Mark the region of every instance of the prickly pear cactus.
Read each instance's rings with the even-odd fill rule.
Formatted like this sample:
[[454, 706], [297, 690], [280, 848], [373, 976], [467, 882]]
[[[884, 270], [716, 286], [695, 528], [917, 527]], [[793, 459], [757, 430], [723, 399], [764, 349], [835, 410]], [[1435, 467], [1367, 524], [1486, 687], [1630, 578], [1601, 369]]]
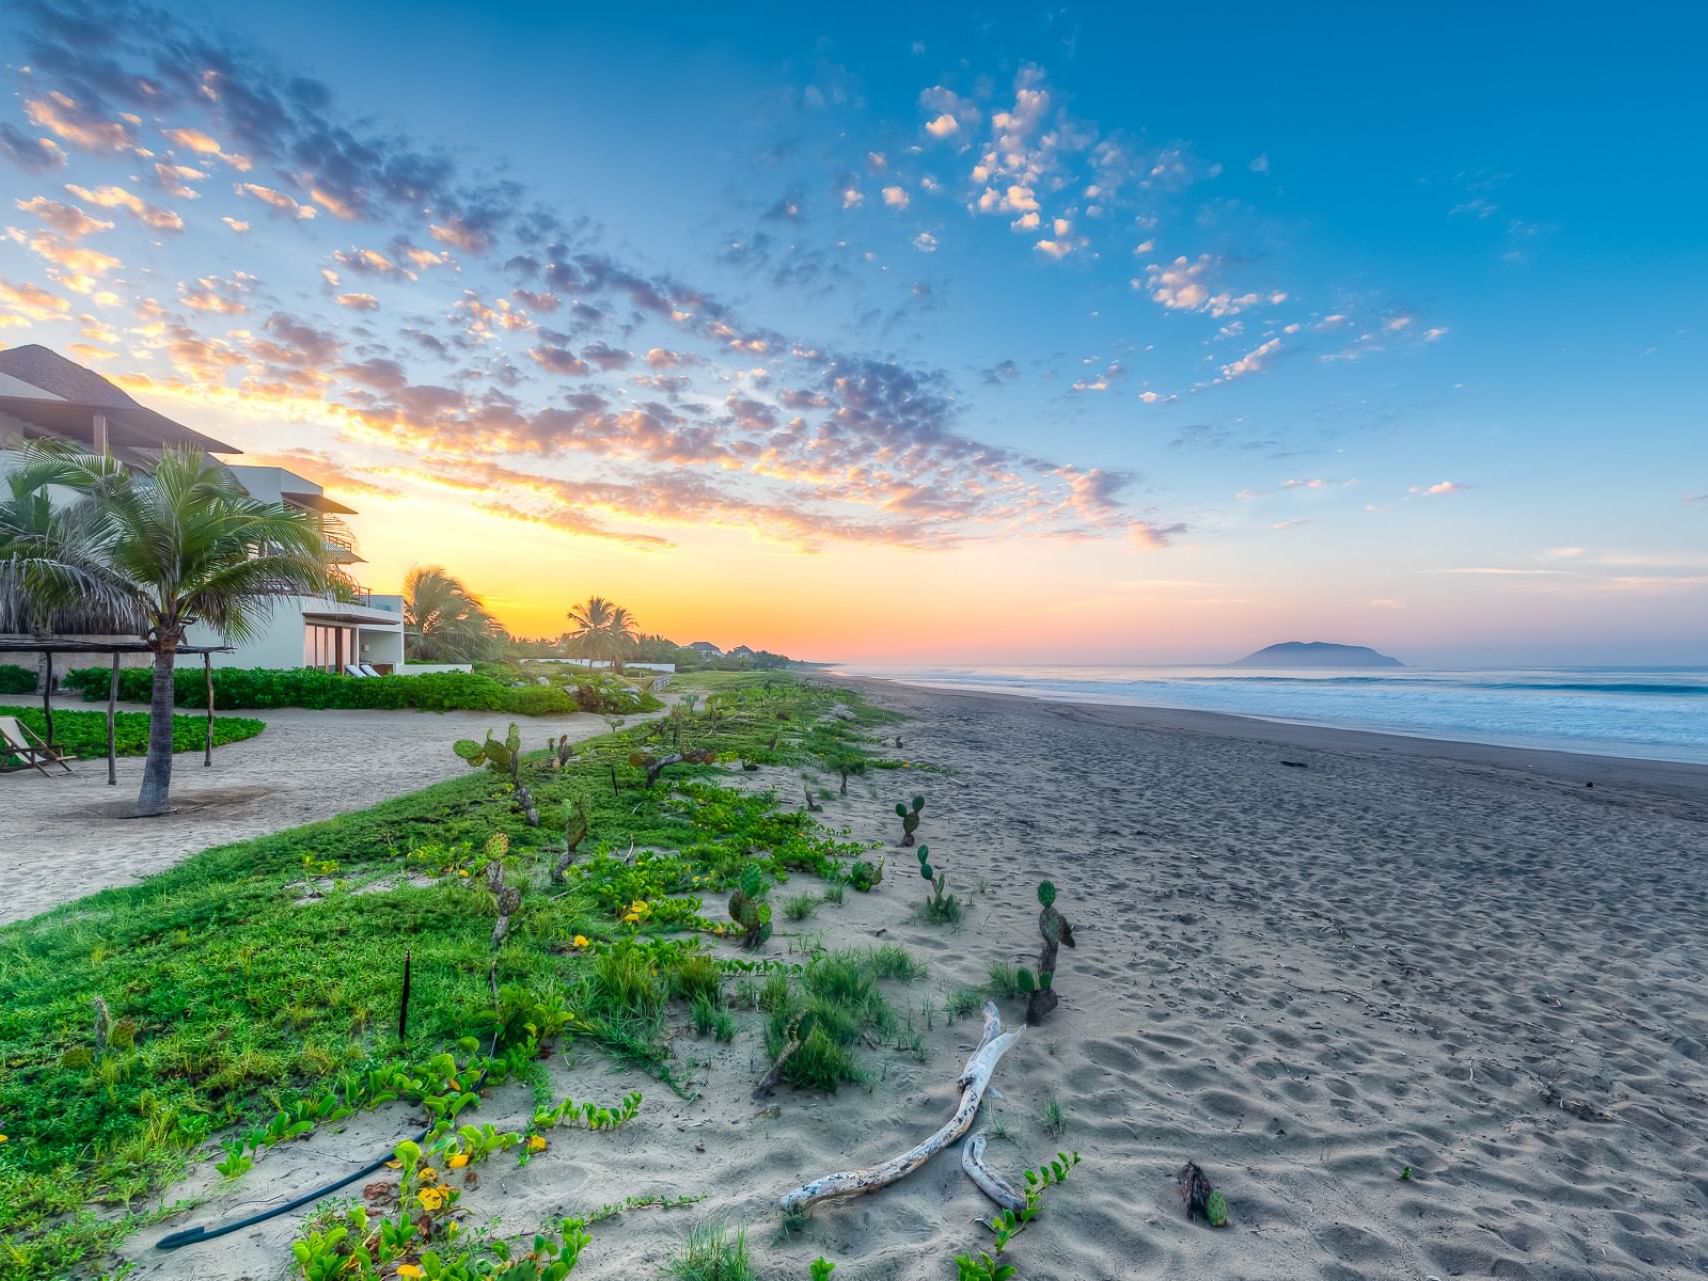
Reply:
[[1056, 888], [1051, 881], [1039, 883], [1037, 894], [1041, 906], [1039, 929], [1042, 940], [1038, 961], [1037, 984], [1030, 994], [1027, 1012], [1027, 1024], [1037, 1025], [1060, 1001], [1053, 987], [1053, 975], [1056, 965], [1059, 947], [1075, 948], [1075, 942], [1071, 926], [1055, 907]]
[[1225, 1196], [1219, 1189], [1211, 1192], [1205, 1204], [1205, 1218], [1211, 1228], [1220, 1228], [1226, 1226], [1229, 1221], [1228, 1207]]
[[751, 949], [762, 944], [770, 937], [772, 930], [770, 905], [764, 901], [765, 889], [762, 873], [756, 864], [749, 863], [743, 870], [728, 902], [728, 909], [731, 919], [741, 928], [743, 945]]
[[940, 907], [944, 900], [944, 892], [946, 885], [946, 876], [936, 872], [929, 861], [929, 846], [920, 846], [917, 851], [917, 856], [920, 866], [920, 874], [933, 888], [933, 898], [927, 902]]
[[900, 843], [904, 846], [912, 846], [914, 842], [914, 834], [919, 825], [920, 814], [925, 804], [925, 797], [916, 795], [912, 799], [911, 807], [899, 802], [895, 806], [896, 812], [902, 821], [903, 835]]

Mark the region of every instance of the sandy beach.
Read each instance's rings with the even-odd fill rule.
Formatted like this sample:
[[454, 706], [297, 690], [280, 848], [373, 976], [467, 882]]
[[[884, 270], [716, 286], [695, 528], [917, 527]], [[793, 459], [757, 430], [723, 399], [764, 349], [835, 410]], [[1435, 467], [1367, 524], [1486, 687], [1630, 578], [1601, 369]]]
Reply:
[[[779, 929], [767, 953], [797, 960], [802, 946], [901, 942], [930, 965], [928, 976], [900, 994], [924, 1040], [919, 1056], [873, 1050], [874, 1086], [821, 1098], [782, 1089], [770, 1110], [748, 1099], [765, 1059], [756, 1013], [727, 1047], [673, 1025], [673, 1048], [700, 1097], [684, 1103], [645, 1077], [581, 1052], [550, 1064], [552, 1089], [611, 1100], [632, 1087], [648, 1095], [640, 1117], [616, 1136], [567, 1136], [526, 1168], [495, 1162], [465, 1203], [512, 1234], [634, 1194], [705, 1195], [692, 1209], [636, 1211], [602, 1223], [576, 1277], [651, 1277], [694, 1221], [714, 1213], [744, 1228], [761, 1278], [803, 1278], [815, 1253], [837, 1262], [836, 1281], [948, 1278], [957, 1252], [989, 1245], [975, 1219], [990, 1210], [950, 1153], [887, 1192], [817, 1209], [803, 1235], [778, 1240], [776, 1198], [808, 1178], [893, 1156], [937, 1127], [954, 1108], [953, 1080], [978, 1036], [977, 1018], [947, 1023], [943, 999], [1002, 960], [1028, 964], [1037, 947], [1035, 883], [1050, 877], [1079, 941], [1056, 974], [1061, 1006], [1001, 1061], [980, 1125], [994, 1137], [986, 1159], [1010, 1175], [1068, 1148], [1085, 1160], [1010, 1254], [1028, 1281], [1113, 1281], [1131, 1278], [1691, 1278], [1708, 1270], [1708, 1005], [1703, 958], [1708, 955], [1708, 770], [1423, 743], [1156, 712], [869, 685], [866, 695], [905, 714], [900, 755], [945, 770], [871, 773], [826, 805], [825, 822], [892, 845], [882, 886]], [[173, 1255], [149, 1248], [164, 1232], [257, 1209], [384, 1148], [409, 1124], [401, 1112], [368, 1115], [265, 1154], [245, 1180], [128, 1243], [138, 1278], [285, 1278], [293, 1216]], [[895, 849], [894, 801], [916, 790], [929, 798], [920, 837], [970, 909], [960, 929], [918, 924], [910, 913], [923, 892], [910, 851]], [[1233, 1223], [1219, 1232], [1184, 1219], [1174, 1177], [1189, 1157], [1227, 1194]], [[481, 1105], [481, 1121], [525, 1117], [527, 1094], [515, 1089]], [[793, 772], [732, 773], [732, 782], [798, 795]], [[216, 1182], [205, 1170], [165, 1199], [196, 1195]], [[1053, 1099], [1066, 1114], [1059, 1137], [1039, 1117]], [[252, 752], [289, 735], [289, 716], [250, 746]]]

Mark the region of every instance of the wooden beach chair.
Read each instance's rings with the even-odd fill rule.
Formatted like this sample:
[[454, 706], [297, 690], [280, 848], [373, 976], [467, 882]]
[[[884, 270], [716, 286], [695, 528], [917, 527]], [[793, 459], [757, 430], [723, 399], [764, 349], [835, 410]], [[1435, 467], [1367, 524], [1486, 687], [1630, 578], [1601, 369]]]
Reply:
[[[44, 763], [57, 765], [68, 774], [72, 772], [64, 757], [13, 716], [0, 716], [0, 767], [8, 759], [16, 758], [47, 776], [52, 776]], [[14, 769], [24, 767], [19, 765], [8, 767]]]

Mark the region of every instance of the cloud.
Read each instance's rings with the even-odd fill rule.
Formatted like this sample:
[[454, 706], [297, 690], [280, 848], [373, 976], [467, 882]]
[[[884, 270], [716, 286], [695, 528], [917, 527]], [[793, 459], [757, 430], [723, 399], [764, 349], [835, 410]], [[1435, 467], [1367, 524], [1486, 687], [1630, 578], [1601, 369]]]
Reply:
[[187, 183], [203, 180], [208, 176], [204, 171], [187, 165], [157, 161], [153, 168], [155, 185], [167, 194], [177, 199], [190, 200], [199, 198], [200, 193]]
[[1295, 518], [1274, 523], [1272, 527], [1274, 530], [1281, 531], [1309, 524], [1310, 520], [1303, 518]]
[[134, 127], [126, 121], [101, 119], [64, 93], [55, 90], [42, 98], [25, 100], [24, 113], [31, 123], [52, 133], [61, 140], [86, 151], [116, 153], [133, 151], [136, 147]]
[[163, 136], [175, 145], [200, 155], [210, 156], [221, 160], [239, 172], [248, 172], [252, 167], [252, 162], [245, 156], [227, 153], [218, 141], [203, 131], [191, 128], [166, 128], [161, 131]]
[[1435, 342], [1446, 336], [1451, 330], [1446, 327], [1433, 327], [1426, 330], [1422, 337], [1425, 342]]
[[66, 184], [66, 190], [83, 201], [105, 208], [123, 209], [137, 218], [145, 225], [156, 230], [179, 231], [183, 229], [183, 220], [176, 212], [151, 205], [125, 188], [109, 185], [93, 189], [75, 184]]
[[1257, 173], [1266, 173], [1270, 166], [1269, 158], [1266, 153], [1261, 154], [1250, 161], [1247, 168], [1252, 172]]
[[33, 214], [68, 241], [74, 241], [98, 231], [109, 230], [114, 226], [113, 222], [94, 218], [78, 207], [54, 201], [44, 196], [37, 196], [27, 200], [21, 199], [14, 202], [20, 211]]
[[1444, 481], [1433, 484], [1427, 485], [1414, 485], [1410, 487], [1408, 492], [1414, 495], [1425, 496], [1443, 496], [1464, 491], [1468, 487], [1461, 482], [1451, 481]]
[[199, 278], [193, 284], [181, 283], [178, 287], [179, 299], [185, 306], [197, 311], [225, 315], [239, 315], [248, 311], [248, 304], [244, 297], [254, 282], [254, 278], [238, 271], [229, 280], [210, 275]]
[[910, 201], [909, 195], [904, 187], [893, 185], [883, 187], [881, 193], [883, 201], [886, 206], [900, 210], [908, 208]]
[[918, 251], [924, 253], [934, 253], [939, 246], [938, 240], [930, 232], [921, 232], [913, 238], [912, 245]]
[[68, 301], [39, 286], [27, 282], [20, 284], [0, 279], [0, 308], [4, 308], [4, 314], [0, 314], [0, 326], [22, 326], [34, 321], [46, 321], [58, 319], [68, 315], [71, 309]]
[[252, 228], [249, 222], [233, 218], [225, 215], [221, 220], [227, 227], [235, 233], [240, 235], [246, 233]]
[[380, 251], [366, 248], [353, 248], [349, 250], [336, 250], [332, 255], [333, 260], [357, 274], [371, 277], [398, 279], [413, 281], [417, 279], [416, 274], [405, 268]]
[[1128, 534], [1131, 542], [1140, 550], [1157, 550], [1170, 546], [1175, 538], [1190, 531], [1185, 523], [1159, 524], [1143, 521], [1135, 521], [1128, 526]]
[[238, 195], [247, 196], [261, 201], [278, 211], [287, 213], [299, 220], [312, 220], [317, 214], [313, 206], [299, 202], [287, 194], [267, 186], [251, 182], [234, 183], [234, 190]]
[[1148, 264], [1143, 280], [1136, 278], [1129, 283], [1136, 290], [1148, 290], [1152, 299], [1170, 310], [1206, 311], [1215, 318], [1228, 317], [1266, 302], [1274, 306], [1287, 300], [1287, 294], [1273, 290], [1267, 295], [1252, 291], [1237, 295], [1227, 290], [1212, 293], [1207, 281], [1219, 270], [1220, 261], [1208, 254], [1202, 254], [1194, 261], [1182, 255], [1166, 265]]
[[8, 122], [0, 124], [0, 156], [22, 171], [32, 174], [41, 174], [64, 166], [66, 162], [65, 152], [52, 139], [32, 137]]
[[542, 345], [531, 348], [527, 355], [548, 372], [562, 376], [582, 377], [591, 374], [593, 368], [569, 349], [547, 345]]
[[342, 293], [335, 296], [335, 301], [339, 306], [360, 311], [377, 311], [380, 306], [379, 300], [374, 295], [366, 293]]
[[1236, 361], [1221, 367], [1221, 377], [1230, 380], [1261, 372], [1265, 368], [1268, 358], [1281, 347], [1280, 338], [1273, 338], [1263, 343]]

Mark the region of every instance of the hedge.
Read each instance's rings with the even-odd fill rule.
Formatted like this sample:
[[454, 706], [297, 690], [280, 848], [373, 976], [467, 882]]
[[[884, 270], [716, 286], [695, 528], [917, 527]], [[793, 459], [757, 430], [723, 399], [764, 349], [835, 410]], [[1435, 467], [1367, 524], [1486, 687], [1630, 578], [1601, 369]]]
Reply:
[[35, 692], [38, 685], [38, 675], [34, 670], [11, 664], [0, 664], [0, 694], [23, 694]]
[[[106, 754], [106, 720], [104, 712], [64, 710], [54, 714], [54, 735], [61, 750], [82, 758], [104, 758]], [[115, 744], [118, 755], [133, 756], [146, 754], [150, 717], [147, 712], [121, 712], [115, 715]], [[216, 716], [214, 720], [214, 744], [219, 746], [253, 737], [264, 730], [264, 721], [248, 717]], [[205, 717], [174, 715], [174, 750], [179, 752], [200, 751], [205, 743]], [[33, 732], [46, 738], [46, 717], [39, 709], [21, 708], [10, 712]]]
[[[650, 710], [661, 705], [649, 695], [616, 695], [602, 682], [588, 682], [584, 699], [579, 681], [575, 692], [544, 686], [508, 686], [481, 674], [459, 672], [373, 678], [359, 678], [312, 669], [214, 668], [213, 677], [215, 709], [262, 709], [293, 707], [316, 709], [363, 709], [480, 710], [527, 716], [564, 714], [580, 710], [614, 710], [620, 697], [622, 710]], [[79, 691], [88, 702], [106, 699], [111, 671], [100, 667], [68, 670], [62, 684]], [[182, 707], [205, 707], [206, 694], [203, 671], [180, 667], [175, 673], [175, 703]], [[126, 702], [148, 702], [152, 693], [152, 668], [121, 669], [119, 697]]]

